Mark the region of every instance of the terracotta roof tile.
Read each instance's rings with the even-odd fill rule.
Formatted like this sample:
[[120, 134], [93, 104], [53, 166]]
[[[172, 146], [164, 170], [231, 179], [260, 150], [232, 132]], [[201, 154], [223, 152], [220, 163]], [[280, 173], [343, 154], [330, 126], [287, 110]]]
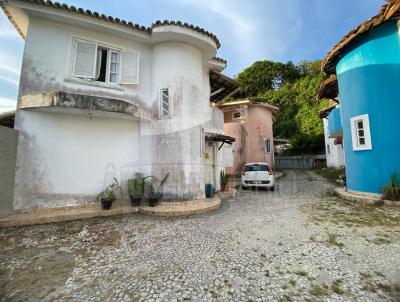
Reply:
[[[117, 24], [131, 28], [140, 31], [151, 34], [152, 33], [152, 29], [160, 26], [173, 25], [178, 26], [192, 30], [198, 32], [207, 36], [213, 40], [216, 44], [218, 49], [221, 46], [219, 40], [213, 33], [209, 32], [202, 28], [192, 24], [184, 23], [180, 21], [173, 21], [163, 20], [165, 21], [158, 20], [149, 27], [142, 26], [128, 21], [103, 14], [94, 11], [88, 10], [81, 8], [77, 8], [74, 6], [70, 6], [64, 3], [54, 2], [47, 0], [22, 0], [26, 2], [37, 4], [68, 11], [68, 12], [75, 13], [105, 21]], [[2, 5], [3, 9], [5, 7]]]
[[327, 73], [331, 74], [335, 73], [335, 68], [338, 61], [339, 61], [343, 51], [351, 42], [362, 34], [383, 23], [391, 19], [398, 19], [400, 16], [400, 0], [388, 0], [380, 9], [378, 14], [364, 22], [351, 31], [345, 36], [342, 39], [327, 55], [322, 62], [321, 69]]

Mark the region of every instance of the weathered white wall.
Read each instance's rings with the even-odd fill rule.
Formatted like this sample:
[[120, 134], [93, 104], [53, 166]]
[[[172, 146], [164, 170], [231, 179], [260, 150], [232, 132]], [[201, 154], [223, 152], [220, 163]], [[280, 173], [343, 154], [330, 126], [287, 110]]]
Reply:
[[[200, 150], [200, 142], [204, 139], [201, 135], [201, 128], [211, 121], [212, 108], [210, 108], [209, 97], [210, 90], [208, 72], [203, 66], [202, 51], [188, 44], [175, 42], [163, 42], [153, 47], [152, 82], [153, 94], [152, 99], [155, 116], [153, 123], [153, 148], [154, 172], [157, 177], [162, 178], [167, 172], [171, 174], [165, 189], [165, 197], [173, 199], [196, 199], [204, 196], [204, 185], [205, 181], [203, 159]], [[171, 107], [171, 118], [165, 119], [159, 119], [159, 90], [168, 87]]]
[[[213, 123], [213, 112], [209, 99], [210, 89], [207, 63], [210, 58], [205, 58], [204, 50], [184, 42], [161, 42], [153, 45], [129, 39], [125, 36], [92, 30], [66, 24], [48, 21], [34, 17], [30, 17], [21, 74], [19, 100], [24, 95], [52, 91], [63, 91], [124, 100], [152, 110], [152, 121], [139, 121], [98, 118], [92, 119], [79, 115], [19, 110], [16, 119], [16, 128], [21, 130], [20, 145], [18, 152], [15, 197], [16, 208], [51, 206], [90, 202], [114, 175], [124, 182], [137, 171], [155, 175], [160, 178], [171, 173], [165, 188], [165, 197], [173, 199], [194, 199], [203, 197], [205, 181], [203, 155], [200, 151], [201, 137], [201, 128], [207, 128], [223, 134], [223, 123]], [[72, 37], [81, 38], [126, 50], [140, 51], [139, 85], [120, 85], [118, 89], [71, 82]], [[171, 119], [158, 119], [160, 88], [169, 88], [170, 101], [172, 110]], [[221, 152], [217, 152], [216, 172], [219, 186], [219, 170], [223, 169]]]
[[19, 162], [17, 168], [14, 206], [19, 209], [33, 207], [48, 207], [90, 202], [95, 201], [95, 196], [115, 177], [122, 181], [123, 189], [127, 179], [133, 176], [136, 171], [140, 170], [139, 139], [139, 125], [137, 121], [116, 119], [97, 118], [95, 115], [92, 120], [87, 116], [20, 110], [19, 117], [22, 130], [20, 134], [20, 143], [18, 149]]
[[[21, 74], [20, 87], [20, 96], [23, 95], [51, 91], [65, 91], [100, 96], [112, 97], [143, 105], [149, 105], [151, 90], [151, 46], [139, 43], [125, 37], [107, 33], [91, 30], [62, 23], [58, 23], [32, 17], [30, 17], [28, 32], [25, 42], [25, 48]], [[71, 78], [72, 38], [74, 37], [81, 38], [126, 50], [140, 51], [140, 62], [139, 85], [120, 85], [120, 90], [113, 89], [74, 83], [69, 82], [67, 78]]]
[[[325, 149], [326, 153], [327, 165], [329, 167], [339, 167], [344, 166], [344, 158], [343, 145], [341, 144], [335, 145], [334, 142], [335, 139], [331, 138], [329, 138], [328, 123], [328, 119], [324, 118], [323, 121], [324, 130], [325, 142]], [[330, 147], [330, 151], [328, 154], [328, 150], [327, 145], [331, 146]]]

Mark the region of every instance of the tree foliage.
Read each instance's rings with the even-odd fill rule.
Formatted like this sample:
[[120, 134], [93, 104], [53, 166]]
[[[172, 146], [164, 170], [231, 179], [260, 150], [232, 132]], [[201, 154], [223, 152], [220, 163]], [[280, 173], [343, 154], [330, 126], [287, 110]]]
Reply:
[[238, 74], [237, 79], [241, 87], [240, 91], [236, 97], [255, 97], [259, 94], [268, 90], [275, 89], [281, 86], [285, 82], [292, 82], [301, 77], [301, 70], [290, 61], [286, 64], [282, 63], [265, 60], [263, 61], [258, 61]]
[[241, 86], [241, 93], [234, 96], [242, 98], [246, 97], [271, 104], [276, 105], [280, 108], [280, 112], [276, 114], [276, 120], [274, 124], [274, 136], [282, 138], [288, 138], [293, 146], [292, 151], [299, 153], [317, 153], [322, 151], [324, 145], [323, 130], [323, 126], [318, 114], [320, 109], [326, 105], [327, 101], [316, 102], [315, 97], [324, 78], [324, 74], [320, 70], [320, 61], [303, 61], [296, 65], [290, 62], [286, 64], [269, 61], [259, 61], [247, 68], [236, 77]]

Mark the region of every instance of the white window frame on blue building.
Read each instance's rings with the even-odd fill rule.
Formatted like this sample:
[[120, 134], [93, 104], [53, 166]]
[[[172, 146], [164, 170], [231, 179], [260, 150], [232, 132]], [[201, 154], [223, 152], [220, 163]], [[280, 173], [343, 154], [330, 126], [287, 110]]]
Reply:
[[369, 117], [368, 113], [363, 115], [355, 116], [350, 119], [351, 128], [352, 142], [353, 151], [372, 150], [372, 144], [370, 128]]

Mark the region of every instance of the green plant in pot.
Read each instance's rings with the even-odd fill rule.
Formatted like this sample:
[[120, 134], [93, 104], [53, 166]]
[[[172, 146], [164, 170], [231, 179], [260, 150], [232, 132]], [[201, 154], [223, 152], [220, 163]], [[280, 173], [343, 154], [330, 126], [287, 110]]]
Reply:
[[118, 187], [118, 181], [114, 176], [112, 183], [109, 185], [101, 192], [97, 195], [96, 199], [100, 201], [102, 206], [103, 210], [110, 210], [112, 206], [112, 202], [116, 200], [116, 196], [115, 192]]
[[144, 178], [142, 173], [136, 173], [135, 178], [136, 179], [129, 179], [128, 182], [128, 191], [131, 202], [134, 207], [140, 206], [141, 200], [144, 194], [144, 186], [145, 178]]
[[383, 198], [388, 200], [399, 201], [400, 201], [400, 186], [399, 177], [398, 173], [393, 173], [391, 177], [390, 181], [383, 189], [384, 194]]
[[225, 191], [227, 190], [228, 180], [228, 175], [226, 175], [224, 170], [221, 170], [220, 175], [221, 191]]
[[149, 203], [149, 206], [152, 207], [156, 206], [160, 198], [161, 200], [163, 193], [162, 188], [169, 176], [169, 172], [160, 182], [156, 177], [152, 176], [146, 177], [150, 179], [150, 181], [146, 182], [145, 182], [144, 186], [145, 190], [145, 193]]

